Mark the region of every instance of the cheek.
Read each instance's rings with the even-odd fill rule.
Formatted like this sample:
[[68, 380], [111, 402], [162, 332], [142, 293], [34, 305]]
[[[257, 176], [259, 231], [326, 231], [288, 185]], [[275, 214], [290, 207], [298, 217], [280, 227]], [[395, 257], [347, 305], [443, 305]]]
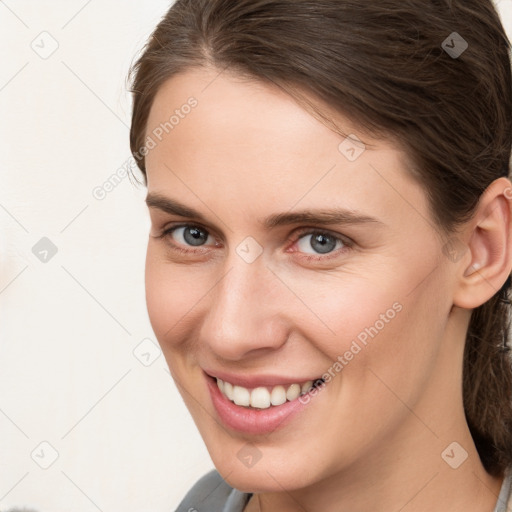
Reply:
[[[320, 275], [312, 277], [310, 275], [302, 277], [297, 275], [294, 281], [295, 291], [309, 311], [304, 308], [303, 314], [295, 318], [305, 330], [306, 338], [317, 343], [322, 352], [334, 359], [348, 351], [347, 357], [350, 361], [356, 353], [362, 355], [362, 350], [370, 345], [372, 341], [383, 337], [392, 330], [393, 324], [400, 324], [404, 304], [404, 292], [396, 279], [379, 279], [375, 276], [371, 278], [362, 278], [356, 274]], [[294, 297], [282, 297], [282, 303], [286, 304], [294, 300]]]
[[174, 344], [174, 340], [180, 340], [179, 333], [183, 331], [183, 327], [186, 323], [187, 315], [193, 314], [194, 307], [198, 305], [208, 290], [208, 282], [203, 273], [199, 275], [200, 271], [196, 268], [175, 265], [168, 261], [160, 248], [155, 247], [156, 243], [150, 241], [147, 250], [145, 272], [145, 287], [147, 310], [152, 327], [159, 342], [164, 350]]
[[444, 328], [450, 305], [443, 304], [438, 294], [442, 294], [442, 284], [434, 281], [425, 287], [407, 295], [401, 295], [395, 303], [401, 308], [389, 322], [382, 324], [374, 319], [368, 319], [371, 326], [366, 325], [363, 332], [370, 334], [368, 340], [358, 357], [359, 364], [347, 368], [347, 377], [348, 389], [355, 402], [363, 402], [360, 407], [365, 403], [373, 410], [372, 415], [383, 418], [387, 417], [390, 427], [408, 412], [405, 403], [412, 407], [419, 402], [435, 380], [439, 367], [439, 355], [444, 339]]
[[[394, 389], [402, 389], [412, 396], [418, 392], [432, 371], [443, 334], [450, 305], [448, 300], [443, 302], [439, 297], [449, 297], [441, 276], [433, 274], [419, 287], [415, 287], [419, 275], [425, 274], [419, 263], [416, 269], [411, 265], [410, 269], [396, 268], [364, 277], [347, 274], [335, 278], [331, 275], [319, 275], [314, 281], [295, 279], [295, 290], [310, 310], [297, 319], [305, 338], [330, 361], [326, 370], [331, 380], [344, 380], [353, 395], [361, 397], [361, 387], [370, 386], [374, 390], [364, 395], [369, 399], [382, 384], [375, 375], [379, 376]], [[345, 376], [341, 379], [336, 378], [341, 374]]]

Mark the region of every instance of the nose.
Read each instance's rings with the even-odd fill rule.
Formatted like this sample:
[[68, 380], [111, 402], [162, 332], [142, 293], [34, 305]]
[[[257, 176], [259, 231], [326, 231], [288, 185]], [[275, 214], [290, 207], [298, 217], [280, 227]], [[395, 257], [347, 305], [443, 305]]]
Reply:
[[235, 253], [226, 267], [226, 272], [209, 295], [209, 302], [200, 331], [201, 342], [219, 359], [234, 361], [275, 351], [285, 344], [289, 334], [283, 308], [281, 293], [276, 277], [265, 265], [262, 257], [251, 263], [247, 263]]

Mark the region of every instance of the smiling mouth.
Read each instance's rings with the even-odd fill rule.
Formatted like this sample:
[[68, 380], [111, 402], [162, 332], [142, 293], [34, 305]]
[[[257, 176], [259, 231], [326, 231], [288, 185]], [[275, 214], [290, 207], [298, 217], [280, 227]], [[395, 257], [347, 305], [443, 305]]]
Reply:
[[252, 409], [267, 409], [281, 405], [288, 401], [292, 401], [320, 386], [325, 383], [324, 379], [319, 378], [314, 381], [310, 380], [306, 382], [289, 384], [290, 385], [263, 386], [250, 389], [216, 378], [215, 379], [219, 390], [225, 397], [236, 405]]

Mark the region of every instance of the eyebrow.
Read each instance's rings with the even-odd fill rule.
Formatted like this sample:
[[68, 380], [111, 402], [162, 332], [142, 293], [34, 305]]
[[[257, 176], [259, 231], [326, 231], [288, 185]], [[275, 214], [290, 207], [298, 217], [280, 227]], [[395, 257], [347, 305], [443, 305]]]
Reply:
[[[307, 209], [302, 211], [281, 213], [272, 215], [260, 221], [263, 226], [268, 229], [280, 226], [303, 223], [308, 224], [326, 225], [343, 224], [361, 224], [374, 223], [384, 225], [381, 221], [373, 217], [359, 213], [353, 210], [336, 208], [337, 209]], [[196, 219], [207, 223], [207, 220], [203, 214], [170, 198], [157, 194], [148, 193], [146, 199], [146, 203], [149, 208], [155, 208], [170, 214], [177, 215], [183, 217]]]
[[343, 209], [331, 209], [309, 210], [282, 213], [273, 215], [264, 220], [263, 225], [268, 228], [285, 225], [300, 223], [309, 223], [321, 225], [342, 224], [360, 224], [373, 223], [384, 224], [377, 219], [370, 216], [364, 215], [351, 210]]
[[169, 214], [177, 215], [183, 217], [198, 219], [202, 221], [206, 221], [205, 217], [199, 212], [178, 202], [178, 201], [165, 197], [159, 194], [154, 194], [148, 193], [145, 201], [149, 209], [150, 208], [155, 208], [163, 211]]

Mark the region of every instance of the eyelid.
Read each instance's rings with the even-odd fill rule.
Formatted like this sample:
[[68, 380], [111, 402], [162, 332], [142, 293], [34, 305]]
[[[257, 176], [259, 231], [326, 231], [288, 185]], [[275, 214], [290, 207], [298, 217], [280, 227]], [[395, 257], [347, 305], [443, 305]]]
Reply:
[[[287, 245], [285, 252], [297, 253], [301, 254], [301, 258], [313, 261], [325, 261], [331, 258], [338, 258], [341, 254], [353, 249], [355, 243], [351, 238], [338, 232], [320, 227], [309, 226], [296, 228], [287, 239]], [[164, 239], [169, 238], [168, 242], [175, 250], [188, 253], [203, 252], [210, 247], [222, 247], [222, 240], [215, 231], [205, 226], [200, 222], [178, 222], [168, 224], [161, 229], [160, 234], [154, 237], [158, 239]], [[303, 252], [293, 248], [302, 237], [314, 234], [325, 234], [330, 236], [341, 242], [344, 246], [329, 253], [315, 255]], [[190, 246], [180, 244], [174, 241], [171, 237], [173, 231], [184, 227], [196, 227], [206, 231], [209, 235], [213, 237], [215, 242], [213, 245]]]
[[312, 234], [326, 234], [336, 239], [341, 241], [344, 245], [350, 247], [356, 243], [349, 237], [340, 233], [325, 228], [309, 227], [303, 228], [297, 228], [288, 239], [294, 243], [304, 236]]
[[[172, 245], [174, 248], [188, 252], [201, 251], [208, 247], [218, 247], [222, 245], [219, 241], [218, 235], [212, 230], [199, 222], [177, 222], [175, 223], [168, 224], [160, 230], [160, 234], [154, 237], [158, 239], [168, 239], [168, 243]], [[180, 228], [188, 228], [199, 228], [207, 232], [208, 235], [214, 237], [214, 244], [206, 244], [198, 246], [191, 246], [180, 244], [173, 240], [172, 237], [173, 232]], [[182, 247], [188, 248], [186, 250]]]
[[[288, 239], [291, 244], [285, 251], [288, 252], [299, 254], [301, 259], [308, 261], [316, 262], [320, 263], [329, 261], [331, 259], [339, 258], [341, 255], [353, 250], [355, 243], [352, 239], [340, 233], [323, 228], [311, 227], [305, 228], [297, 228]], [[325, 234], [334, 238], [342, 243], [343, 247], [336, 249], [329, 253], [322, 254], [320, 253], [316, 254], [306, 253], [295, 248], [298, 241], [305, 236], [313, 234]]]
[[176, 221], [165, 224], [164, 227], [160, 228], [160, 233], [159, 237], [165, 236], [167, 234], [179, 228], [185, 227], [194, 228], [199, 228], [205, 231], [210, 235], [217, 239], [223, 238], [217, 234], [216, 230], [212, 228], [207, 226], [200, 222], [180, 221]]

